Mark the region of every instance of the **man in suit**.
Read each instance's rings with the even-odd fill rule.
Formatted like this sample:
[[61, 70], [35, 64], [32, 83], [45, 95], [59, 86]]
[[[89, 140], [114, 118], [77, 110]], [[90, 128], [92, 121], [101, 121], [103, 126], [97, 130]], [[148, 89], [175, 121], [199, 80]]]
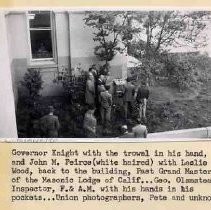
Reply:
[[96, 119], [94, 115], [95, 107], [92, 105], [90, 105], [88, 111], [85, 113], [83, 127], [84, 127], [85, 135], [85, 136], [89, 138], [96, 137], [96, 131], [97, 123]]
[[101, 92], [105, 91], [105, 87], [104, 78], [103, 80], [104, 76], [102, 75], [100, 75], [99, 78], [98, 77], [96, 84], [97, 82], [96, 86], [97, 84], [96, 89], [96, 99], [95, 97], [96, 101], [95, 99], [96, 109], [95, 116], [99, 117], [100, 113], [100, 96]]
[[56, 138], [58, 137], [58, 133], [60, 126], [60, 124], [57, 116], [55, 115], [54, 114], [54, 107], [52, 106], [47, 107], [49, 108], [49, 113], [41, 118], [40, 121], [41, 129], [43, 136], [43, 137], [50, 138]]
[[125, 80], [127, 81], [125, 85], [125, 89], [123, 98], [124, 102], [124, 109], [125, 115], [125, 119], [127, 119], [131, 117], [132, 107], [132, 103], [134, 100], [135, 86], [132, 84], [130, 79], [128, 78]]
[[132, 130], [134, 137], [135, 138], [147, 138], [147, 132], [148, 134], [147, 129], [148, 128], [144, 125], [140, 123], [139, 124], [133, 127]]
[[90, 71], [88, 74], [88, 78], [86, 84], [85, 99], [87, 104], [90, 105], [94, 105], [95, 103], [95, 80], [93, 75]]
[[137, 103], [139, 107], [139, 116], [138, 120], [140, 123], [143, 117], [144, 122], [146, 122], [146, 113], [147, 101], [149, 97], [149, 92], [148, 85], [143, 84], [139, 86], [135, 93], [135, 98]]
[[100, 109], [102, 124], [107, 127], [109, 125], [111, 118], [111, 114], [112, 100], [112, 96], [109, 92], [110, 86], [106, 85], [105, 87], [105, 91], [101, 92], [100, 95]]

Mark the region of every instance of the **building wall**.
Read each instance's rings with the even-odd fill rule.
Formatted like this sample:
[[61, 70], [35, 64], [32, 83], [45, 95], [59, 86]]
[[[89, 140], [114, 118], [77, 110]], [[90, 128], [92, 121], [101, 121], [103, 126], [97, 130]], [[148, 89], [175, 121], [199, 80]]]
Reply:
[[[99, 60], [95, 55], [94, 52], [94, 47], [99, 44], [98, 43], [93, 41], [93, 29], [85, 25], [84, 22], [85, 12], [70, 12], [69, 20], [70, 24], [70, 38], [71, 58], [71, 62], [72, 68], [74, 68], [79, 64], [81, 64], [81, 66], [84, 70], [88, 70], [89, 67], [93, 64], [105, 64]], [[115, 78], [121, 78], [125, 76], [127, 71], [125, 64], [126, 59], [124, 55], [117, 54], [114, 58], [110, 63], [111, 67], [110, 71], [112, 76]]]
[[94, 48], [97, 44], [93, 41], [92, 28], [88, 27], [85, 25], [83, 20], [85, 16], [85, 12], [70, 12], [69, 14], [70, 34], [70, 39], [71, 59], [71, 64], [72, 68], [74, 68], [80, 64], [81, 64], [82, 69], [87, 70], [93, 64], [99, 63], [99, 61], [94, 54]]
[[9, 53], [7, 35], [7, 30], [5, 22], [5, 16], [3, 12], [4, 11], [0, 11], [0, 27], [1, 31], [0, 36], [0, 85], [0, 98], [2, 99], [0, 105], [0, 137], [3, 138], [16, 138], [17, 136], [17, 131], [15, 113], [15, 109], [14, 96], [12, 86], [12, 81], [10, 65]]
[[70, 50], [69, 31], [69, 14], [66, 12], [59, 12], [55, 14], [55, 27], [56, 37], [57, 47], [58, 61], [58, 65], [59, 67], [64, 66], [67, 68], [70, 68]]
[[[54, 96], [61, 95], [63, 91], [61, 83], [55, 82], [58, 76], [58, 72], [65, 68], [70, 71], [74, 68], [81, 64], [82, 69], [87, 70], [93, 64], [103, 63], [94, 55], [94, 47], [97, 43], [93, 41], [93, 29], [84, 25], [85, 12], [72, 12], [62, 11], [54, 12], [54, 29], [55, 39], [54, 39], [56, 55], [55, 62], [50, 64], [46, 63], [31, 62], [30, 53], [29, 34], [27, 24], [27, 17], [26, 12], [23, 11], [9, 12], [6, 17], [7, 29], [7, 33], [9, 44], [9, 49], [11, 69], [12, 70], [13, 86], [15, 96], [25, 94], [24, 90], [20, 83], [28, 68], [37, 68], [40, 70], [44, 83], [41, 93], [44, 96]], [[121, 78], [123, 75], [123, 69], [125, 72], [124, 56], [118, 55], [110, 62], [111, 66], [111, 75], [115, 78]]]
[[7, 35], [8, 38], [9, 54], [11, 69], [12, 76], [13, 80], [13, 87], [15, 98], [16, 103], [17, 103], [18, 93], [19, 82], [22, 78], [26, 70], [27, 66], [27, 37], [26, 29], [25, 24], [26, 22], [25, 13], [15, 13], [12, 15], [6, 15]]
[[[69, 57], [69, 43], [67, 42], [68, 36], [65, 30], [68, 25], [67, 19], [65, 23], [65, 17], [62, 16], [62, 14], [55, 14], [55, 23], [56, 27], [60, 27], [55, 32], [55, 42], [57, 43], [56, 47], [57, 55], [55, 64], [46, 64], [45, 62], [41, 63], [35, 62], [31, 62], [30, 57], [29, 35], [28, 33], [26, 12], [12, 12], [7, 15], [7, 28], [9, 44], [9, 48], [12, 73], [13, 77], [14, 90], [19, 90], [18, 95], [20, 96], [26, 93], [20, 83], [22, 79], [28, 68], [36, 68], [40, 70], [42, 77], [44, 82], [42, 92], [41, 90], [41, 95], [45, 96], [49, 96], [60, 95], [62, 92], [62, 85], [54, 82], [57, 77], [57, 73], [60, 67], [64, 66], [68, 69], [70, 64]], [[63, 28], [61, 31], [61, 26], [65, 26]]]

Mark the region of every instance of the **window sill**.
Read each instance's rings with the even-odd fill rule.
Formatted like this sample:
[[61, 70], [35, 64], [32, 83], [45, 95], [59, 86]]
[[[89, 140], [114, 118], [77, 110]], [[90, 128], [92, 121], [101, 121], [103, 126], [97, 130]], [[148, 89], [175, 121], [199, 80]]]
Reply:
[[59, 65], [54, 62], [56, 61], [31, 61], [28, 66], [28, 68], [36, 68], [40, 69], [39, 68], [43, 69], [48, 68], [57, 68], [58, 66]]

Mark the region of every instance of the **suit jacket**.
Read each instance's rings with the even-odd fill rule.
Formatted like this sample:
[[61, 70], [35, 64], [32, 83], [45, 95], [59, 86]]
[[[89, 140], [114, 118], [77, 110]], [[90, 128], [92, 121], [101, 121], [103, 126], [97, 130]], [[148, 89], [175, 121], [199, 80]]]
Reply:
[[95, 83], [93, 79], [93, 81], [88, 79], [86, 83], [86, 89], [85, 96], [87, 105], [88, 104], [94, 104], [95, 102]]
[[129, 102], [133, 101], [134, 100], [135, 86], [129, 82], [125, 84], [124, 100], [124, 101]]
[[149, 89], [145, 88], [143, 88], [139, 87], [137, 93], [136, 100], [139, 104], [140, 103], [144, 100], [142, 99], [148, 99], [149, 97]]
[[147, 136], [147, 129], [145, 125], [142, 125], [140, 124], [132, 128], [132, 132], [134, 133], [134, 137], [137, 138], [146, 138]]
[[107, 91], [103, 91], [105, 92], [101, 92], [100, 95], [100, 102], [102, 107], [106, 109], [111, 108], [112, 104], [112, 95]]
[[99, 102], [100, 100], [101, 94], [100, 96], [101, 92], [104, 92], [105, 90], [105, 89], [104, 85], [98, 85], [97, 89], [98, 91], [98, 98]]
[[44, 137], [51, 138], [56, 138], [58, 137], [58, 133], [60, 126], [60, 124], [57, 116], [53, 115], [45, 115], [45, 116], [41, 118], [40, 123], [42, 132], [43, 132]]

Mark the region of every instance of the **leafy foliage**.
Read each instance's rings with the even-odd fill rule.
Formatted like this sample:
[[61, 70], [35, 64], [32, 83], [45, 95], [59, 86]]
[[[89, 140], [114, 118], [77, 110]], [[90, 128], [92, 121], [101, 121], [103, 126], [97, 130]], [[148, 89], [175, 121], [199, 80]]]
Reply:
[[40, 96], [39, 94], [42, 88], [43, 82], [41, 75], [39, 70], [35, 69], [28, 69], [23, 78], [23, 81], [21, 81], [21, 85], [25, 87], [28, 90], [29, 96], [30, 99], [34, 100]]
[[[162, 59], [163, 54], [174, 48], [188, 46], [188, 47], [197, 48], [205, 46], [207, 38], [205, 31], [207, 25], [207, 21], [210, 20], [210, 11], [128, 11], [91, 11], [86, 13], [85, 24], [94, 29], [94, 41], [99, 43], [94, 50], [95, 54], [103, 61], [107, 63], [112, 60], [117, 52], [123, 52], [126, 48], [128, 54], [133, 56], [138, 59], [143, 63], [140, 67], [134, 68], [134, 73], [143, 80], [148, 80], [152, 85], [154, 79], [159, 75], [166, 73], [165, 69], [166, 61]], [[173, 58], [167, 61], [169, 67], [169, 61], [173, 62], [171, 66], [176, 72], [169, 74], [172, 80], [178, 87], [183, 88], [191, 86], [195, 81], [194, 74], [196, 74], [196, 66], [189, 60], [186, 62], [181, 60], [177, 61]], [[173, 65], [177, 65], [174, 68]], [[189, 76], [193, 78], [188, 78]]]
[[169, 78], [171, 82], [171, 84], [178, 88], [181, 91], [188, 88], [194, 87], [197, 85], [197, 81], [195, 75], [194, 76], [195, 69], [193, 63], [189, 61], [184, 57], [176, 55], [172, 56], [168, 56], [168, 59], [166, 65], [169, 76]]
[[142, 60], [142, 64], [139, 66], [134, 68], [131, 72], [133, 78], [140, 82], [144, 81], [148, 81], [148, 85], [154, 85], [155, 81], [161, 78], [168, 79], [170, 85], [175, 87], [179, 89], [180, 91], [191, 88], [196, 88], [194, 87], [201, 88], [199, 87], [208, 80], [209, 74], [211, 70], [211, 61], [210, 57], [206, 54], [201, 54], [196, 52], [194, 53], [174, 53], [170, 54], [168, 53], [162, 54], [162, 57], [158, 56], [157, 58], [152, 58], [148, 59], [144, 58]]
[[203, 53], [205, 54], [201, 54], [193, 55], [194, 54], [184, 57], [190, 62], [191, 62], [194, 68], [194, 75], [196, 78], [198, 82], [202, 82], [202, 83], [206, 82], [209, 78], [209, 72], [211, 72], [211, 58], [207, 55], [209, 54]]
[[77, 103], [82, 104], [84, 103], [85, 91], [86, 79], [86, 75], [82, 75], [77, 77], [75, 76], [67, 76], [63, 82], [63, 86], [65, 94], [69, 103], [72, 104]]
[[[181, 47], [187, 47], [198, 48], [206, 45], [207, 34], [203, 32], [206, 28], [207, 22], [210, 18], [210, 12], [204, 11], [162, 11], [145, 11], [143, 12], [137, 12], [134, 14], [134, 18], [139, 26], [141, 31], [136, 38], [131, 41], [128, 49], [128, 53], [144, 62], [142, 64], [144, 70], [142, 70], [143, 74], [148, 75], [148, 79], [152, 81], [158, 76], [168, 76], [173, 85], [177, 87], [181, 90], [194, 86], [198, 83], [196, 74], [201, 75], [207, 71], [202, 70], [202, 72], [196, 70], [201, 69], [207, 59], [195, 55], [188, 54], [185, 57], [182, 53], [183, 58], [180, 56], [175, 56], [171, 57], [169, 54], [167, 61], [163, 56], [174, 48]], [[203, 80], [204, 76], [200, 78]], [[203, 62], [199, 62], [200, 59]]]
[[137, 32], [137, 29], [133, 28], [132, 29], [131, 20], [131, 12], [123, 11], [88, 11], [90, 12], [86, 12], [86, 17], [84, 18], [85, 22], [86, 25], [93, 28], [94, 30], [94, 36], [93, 41], [100, 43], [94, 48], [94, 52], [97, 57], [101, 58], [99, 59], [106, 62], [106, 64], [113, 59], [117, 52], [123, 52], [125, 49], [128, 40], [133, 38], [133, 33]]
[[[137, 42], [138, 46], [142, 45], [142, 54], [148, 57], [157, 55], [157, 53], [165, 51], [173, 47], [191, 46], [195, 48], [200, 47], [206, 45], [206, 34], [203, 32], [207, 25], [206, 21], [210, 19], [210, 12], [206, 11], [146, 11], [140, 12], [134, 12], [133, 18], [140, 29], [140, 32], [137, 36], [132, 45]], [[136, 50], [131, 47], [130, 50]], [[137, 46], [137, 50], [141, 49]]]
[[150, 59], [143, 58], [142, 61], [141, 65], [138, 66], [133, 68], [132, 73], [131, 71], [131, 76], [135, 79], [141, 83], [148, 83], [151, 87], [154, 83], [157, 75], [161, 74], [161, 72], [165, 71], [165, 65], [160, 60], [156, 59]]

